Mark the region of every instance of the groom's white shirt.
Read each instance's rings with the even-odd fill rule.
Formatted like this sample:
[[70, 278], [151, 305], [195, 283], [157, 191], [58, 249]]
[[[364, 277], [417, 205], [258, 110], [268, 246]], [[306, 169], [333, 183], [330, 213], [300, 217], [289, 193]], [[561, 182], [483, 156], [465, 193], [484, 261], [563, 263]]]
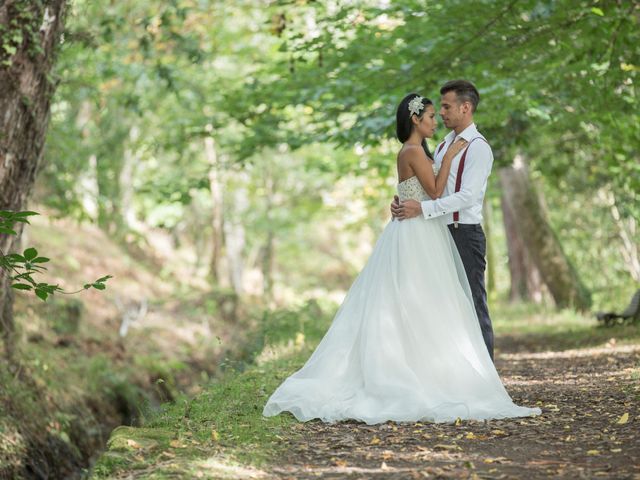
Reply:
[[[453, 213], [459, 211], [459, 224], [480, 224], [482, 220], [482, 204], [493, 162], [493, 156], [491, 148], [486, 141], [478, 140], [469, 146], [461, 181], [461, 186], [459, 192], [455, 192], [455, 186], [458, 168], [464, 149], [453, 159], [451, 168], [446, 187], [441, 198], [421, 202], [423, 215], [427, 219], [438, 218], [445, 215], [448, 224], [453, 224]], [[474, 122], [458, 135], [452, 130], [445, 138], [445, 145], [435, 156], [434, 160], [437, 167], [441, 166], [442, 160], [449, 146], [458, 138], [463, 138], [469, 142], [476, 138], [485, 138], [478, 131]]]

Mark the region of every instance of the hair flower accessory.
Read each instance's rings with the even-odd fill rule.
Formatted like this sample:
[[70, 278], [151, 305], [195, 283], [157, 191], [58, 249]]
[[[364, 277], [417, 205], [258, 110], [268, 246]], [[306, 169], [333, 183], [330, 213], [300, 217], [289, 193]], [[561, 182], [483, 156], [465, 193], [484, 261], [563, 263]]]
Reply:
[[424, 98], [420, 96], [416, 96], [410, 101], [408, 105], [408, 110], [412, 113], [410, 114], [420, 115], [420, 113], [424, 108], [423, 99]]

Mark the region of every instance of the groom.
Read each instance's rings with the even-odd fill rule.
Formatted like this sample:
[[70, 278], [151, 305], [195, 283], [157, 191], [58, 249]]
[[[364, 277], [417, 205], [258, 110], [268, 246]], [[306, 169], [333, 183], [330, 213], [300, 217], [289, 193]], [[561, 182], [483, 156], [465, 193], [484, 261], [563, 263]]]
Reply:
[[457, 139], [462, 138], [468, 142], [468, 146], [454, 158], [445, 191], [441, 198], [419, 202], [412, 200], [407, 200], [400, 203], [397, 195], [391, 205], [392, 215], [401, 220], [423, 215], [426, 220], [446, 216], [449, 229], [461, 257], [471, 289], [474, 303], [484, 340], [490, 355], [493, 360], [493, 332], [488, 310], [484, 276], [485, 270], [486, 239], [481, 225], [483, 200], [487, 185], [487, 180], [492, 168], [493, 158], [491, 147], [475, 126], [473, 116], [479, 102], [479, 92], [472, 83], [464, 80], [454, 80], [446, 83], [440, 90], [441, 98], [440, 114], [446, 127], [452, 130], [437, 148], [434, 157], [435, 164], [439, 167], [447, 150]]

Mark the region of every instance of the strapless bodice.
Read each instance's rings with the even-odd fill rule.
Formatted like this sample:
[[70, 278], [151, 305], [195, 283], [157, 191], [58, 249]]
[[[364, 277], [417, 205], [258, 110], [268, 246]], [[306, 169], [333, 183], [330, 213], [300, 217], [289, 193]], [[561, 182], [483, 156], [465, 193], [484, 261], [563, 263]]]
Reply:
[[429, 200], [430, 198], [424, 190], [421, 185], [419, 181], [417, 176], [413, 176], [399, 183], [397, 187], [398, 195], [401, 201], [411, 199], [419, 201]]
[[[398, 195], [401, 201], [409, 199], [420, 201], [429, 200], [431, 199], [422, 187], [417, 176], [415, 175], [399, 183], [397, 187]], [[431, 164], [435, 175], [437, 176], [440, 168], [433, 163]]]

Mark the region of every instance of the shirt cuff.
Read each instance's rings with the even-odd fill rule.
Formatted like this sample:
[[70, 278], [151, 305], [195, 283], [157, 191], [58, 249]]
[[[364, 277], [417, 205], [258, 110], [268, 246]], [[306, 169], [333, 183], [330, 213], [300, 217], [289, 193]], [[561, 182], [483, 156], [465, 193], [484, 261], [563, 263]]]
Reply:
[[436, 202], [432, 200], [426, 200], [421, 202], [421, 206], [423, 215], [425, 219], [431, 219], [440, 217], [446, 215], [447, 212], [441, 208], [436, 210]]

